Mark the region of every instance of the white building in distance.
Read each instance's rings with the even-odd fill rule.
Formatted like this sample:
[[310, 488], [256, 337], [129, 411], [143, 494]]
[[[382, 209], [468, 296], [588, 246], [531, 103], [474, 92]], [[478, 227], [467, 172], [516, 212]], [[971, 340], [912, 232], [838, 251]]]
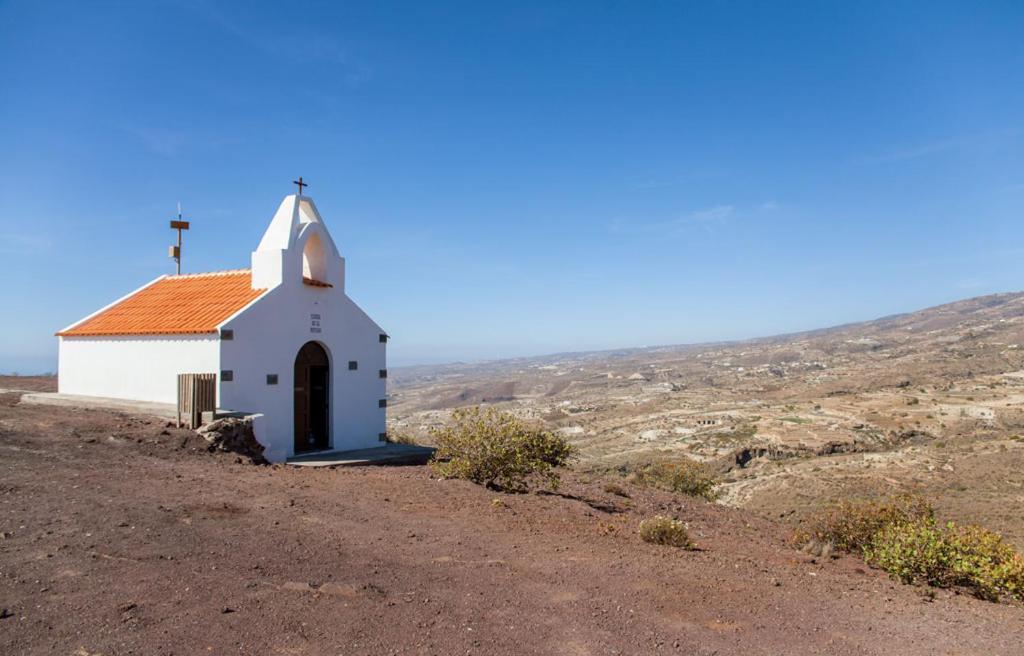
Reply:
[[254, 430], [270, 461], [280, 461], [309, 451], [358, 449], [379, 446], [386, 432], [386, 333], [345, 294], [345, 260], [340, 255], [311, 198], [293, 194], [284, 198], [251, 258], [251, 269], [162, 276], [59, 332], [59, 393], [176, 404], [178, 373], [217, 373], [217, 408], [256, 415]]

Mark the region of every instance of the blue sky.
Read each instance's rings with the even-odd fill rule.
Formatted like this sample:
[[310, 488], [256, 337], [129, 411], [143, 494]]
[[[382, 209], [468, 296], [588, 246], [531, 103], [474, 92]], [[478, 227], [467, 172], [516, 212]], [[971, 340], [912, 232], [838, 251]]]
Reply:
[[391, 364], [404, 364], [751, 337], [867, 319], [981, 294], [1021, 290], [1024, 244], [1024, 4], [1017, 2], [787, 2], [285, 3], [0, 1], [0, 371], [42, 371], [56, 368], [56, 330], [172, 268], [168, 222], [179, 199], [194, 227], [186, 236], [185, 271], [244, 267], [291, 180], [302, 174], [348, 264], [348, 293], [391, 333]]

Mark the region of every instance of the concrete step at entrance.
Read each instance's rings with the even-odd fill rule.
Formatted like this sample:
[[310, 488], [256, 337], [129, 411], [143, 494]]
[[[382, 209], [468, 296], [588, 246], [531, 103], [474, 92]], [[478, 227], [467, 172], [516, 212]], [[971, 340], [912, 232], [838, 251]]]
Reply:
[[345, 451], [323, 451], [299, 455], [288, 459], [287, 463], [291, 465], [313, 467], [364, 466], [381, 465], [421, 465], [426, 463], [436, 450], [431, 447], [401, 444], [389, 444], [379, 447]]

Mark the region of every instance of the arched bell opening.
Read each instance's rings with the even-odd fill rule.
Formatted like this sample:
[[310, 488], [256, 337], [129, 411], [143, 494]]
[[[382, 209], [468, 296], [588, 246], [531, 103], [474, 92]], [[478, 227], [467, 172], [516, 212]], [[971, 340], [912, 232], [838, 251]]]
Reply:
[[307, 238], [303, 248], [302, 261], [303, 270], [302, 274], [305, 279], [318, 282], [326, 282], [327, 278], [327, 263], [326, 250], [322, 239], [318, 233], [314, 232]]

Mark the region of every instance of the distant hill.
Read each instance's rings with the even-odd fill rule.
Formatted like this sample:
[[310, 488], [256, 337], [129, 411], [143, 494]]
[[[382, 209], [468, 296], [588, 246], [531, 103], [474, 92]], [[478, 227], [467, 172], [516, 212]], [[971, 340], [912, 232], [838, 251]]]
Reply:
[[[594, 363], [605, 361], [614, 363], [648, 356], [655, 360], [663, 358], [665, 354], [685, 354], [748, 345], [813, 342], [819, 345], [833, 343], [837, 340], [875, 339], [890, 341], [897, 338], [902, 342], [911, 333], [926, 345], [930, 332], [973, 327], [987, 330], [993, 327], [987, 324], [1002, 323], [1024, 316], [1024, 292], [1014, 292], [970, 298], [912, 312], [887, 316], [875, 319], [800, 332], [733, 341], [558, 353], [510, 359], [430, 365], [421, 365], [393, 368], [392, 383], [399, 386], [425, 379], [435, 380], [451, 375], [459, 376], [476, 375], [576, 361]], [[996, 326], [994, 332], [1002, 333], [1001, 328], [1013, 328], [1005, 333], [1014, 343], [1024, 342], [1024, 326], [1008, 325]]]

